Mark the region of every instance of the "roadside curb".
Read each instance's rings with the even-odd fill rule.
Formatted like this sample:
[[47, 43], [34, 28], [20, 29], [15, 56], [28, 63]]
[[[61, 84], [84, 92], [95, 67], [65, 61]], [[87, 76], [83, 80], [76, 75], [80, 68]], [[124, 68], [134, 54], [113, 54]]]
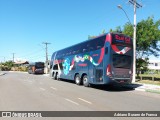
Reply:
[[160, 94], [160, 91], [158, 90], [154, 90], [148, 89], [144, 91], [154, 93]]
[[5, 73], [0, 73], [0, 76], [5, 75]]
[[146, 92], [145, 91], [147, 90], [140, 88], [135, 88], [135, 90], [140, 91]]
[[43, 76], [49, 77], [49, 74], [43, 74]]
[[160, 94], [160, 86], [156, 85], [146, 84], [141, 84], [137, 83], [137, 85], [142, 85], [136, 88], [135, 89], [135, 90], [140, 91], [149, 92], [156, 93]]
[[14, 73], [12, 72], [19, 73], [27, 73], [29, 72], [17, 71], [9, 71], [7, 72]]

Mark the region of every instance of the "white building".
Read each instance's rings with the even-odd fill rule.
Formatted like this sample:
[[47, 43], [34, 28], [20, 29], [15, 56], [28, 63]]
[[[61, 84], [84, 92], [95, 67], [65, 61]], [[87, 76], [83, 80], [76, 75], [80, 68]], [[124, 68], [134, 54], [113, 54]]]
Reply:
[[148, 69], [153, 70], [160, 70], [160, 60], [149, 60]]

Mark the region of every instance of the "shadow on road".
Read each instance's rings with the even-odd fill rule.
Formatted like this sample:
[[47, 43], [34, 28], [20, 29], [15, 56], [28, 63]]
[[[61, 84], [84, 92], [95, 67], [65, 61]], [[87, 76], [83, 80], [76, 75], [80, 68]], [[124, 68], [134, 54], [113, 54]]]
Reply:
[[[128, 91], [132, 91], [141, 86], [143, 85], [139, 84], [129, 84], [127, 85], [91, 85], [90, 88], [94, 88], [94, 89], [106, 91], [113, 92], [121, 92]], [[63, 80], [65, 79], [62, 80], [61, 78], [61, 81], [72, 84], [76, 84], [75, 83], [74, 81]]]
[[136, 90], [134, 89], [143, 85], [137, 84], [131, 84], [127, 85], [105, 85], [101, 86], [103, 85], [99, 86], [92, 85], [92, 89], [93, 88], [100, 90], [112, 92], [118, 92], [131, 91]]
[[6, 75], [8, 73], [0, 73], [0, 76]]

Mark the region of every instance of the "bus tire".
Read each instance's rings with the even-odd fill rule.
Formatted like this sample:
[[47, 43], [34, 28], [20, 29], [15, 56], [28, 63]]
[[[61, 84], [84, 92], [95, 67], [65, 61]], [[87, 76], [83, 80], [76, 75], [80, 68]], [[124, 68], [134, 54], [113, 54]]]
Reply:
[[57, 74], [57, 80], [61, 81], [59, 80], [61, 80], [58, 73]]
[[54, 73], [53, 71], [51, 78], [52, 77], [53, 80], [54, 78]]
[[81, 81], [80, 76], [79, 74], [76, 74], [74, 80], [75, 78], [75, 82], [77, 85], [81, 85]]
[[90, 86], [89, 81], [87, 75], [84, 75], [83, 78], [83, 84], [85, 87], [89, 87]]
[[56, 73], [54, 79], [57, 80], [58, 80], [58, 73]]

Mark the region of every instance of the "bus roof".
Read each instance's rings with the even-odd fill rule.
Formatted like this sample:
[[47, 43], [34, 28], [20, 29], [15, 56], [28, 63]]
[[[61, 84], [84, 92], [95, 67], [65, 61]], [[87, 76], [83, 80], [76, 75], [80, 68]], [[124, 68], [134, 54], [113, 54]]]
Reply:
[[70, 48], [77, 45], [87, 42], [91, 41], [100, 37], [106, 36], [106, 35], [110, 33], [106, 33], [101, 35], [94, 37], [96, 38], [92, 38], [81, 42], [70, 46], [56, 51], [54, 53], [59, 51], [64, 50], [68, 48]]
[[51, 57], [52, 58], [54, 54], [64, 51], [70, 48], [75, 47], [81, 44], [82, 45], [84, 43], [90, 42], [94, 40], [102, 37], [102, 38], [109, 34], [113, 35], [117, 34], [118, 35], [123, 35], [127, 37], [129, 37], [121, 33], [114, 32], [110, 32], [108, 33], [107, 33], [97, 36], [94, 38], [89, 39], [76, 44], [70, 46], [56, 51], [54, 52], [53, 53]]

